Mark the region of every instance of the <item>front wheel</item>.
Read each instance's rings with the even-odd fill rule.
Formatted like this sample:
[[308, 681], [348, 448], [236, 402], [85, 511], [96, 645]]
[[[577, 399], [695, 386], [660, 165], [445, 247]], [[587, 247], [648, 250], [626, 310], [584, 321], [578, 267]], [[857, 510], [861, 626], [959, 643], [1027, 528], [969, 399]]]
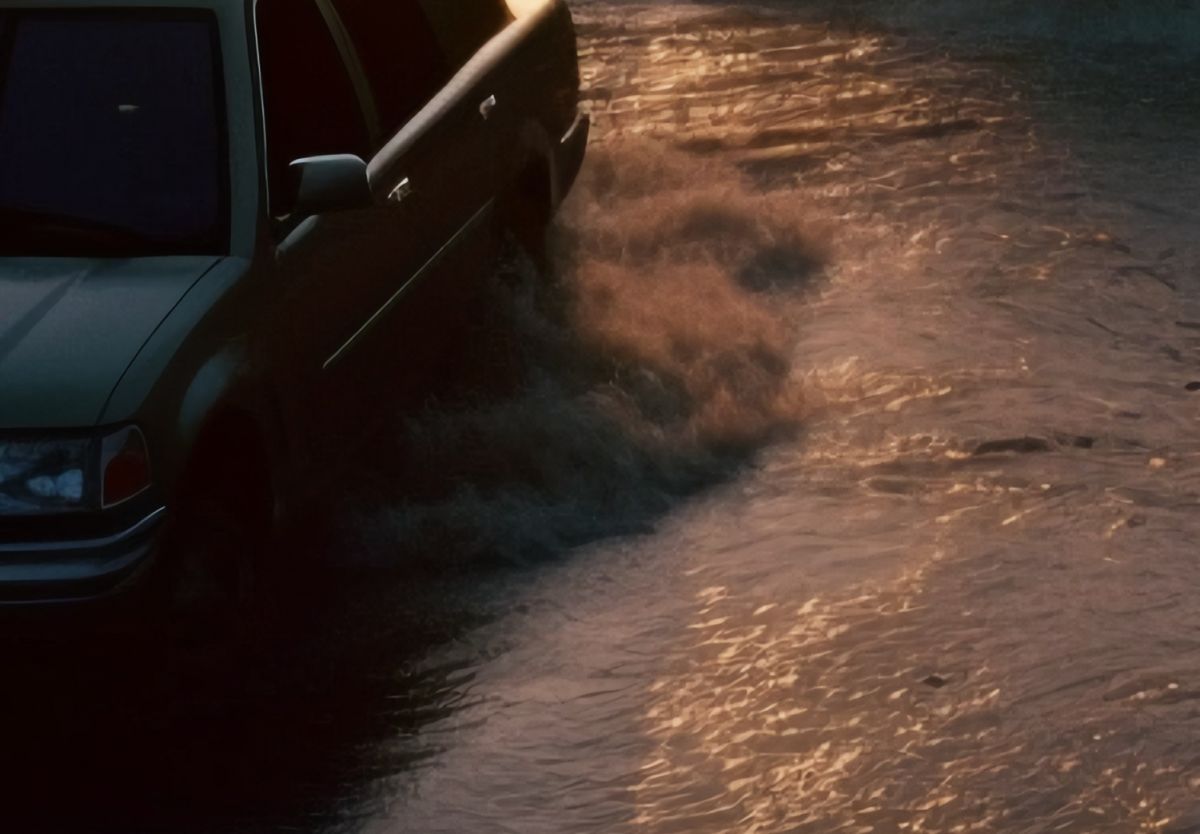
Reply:
[[261, 617], [266, 600], [265, 573], [271, 562], [274, 543], [273, 504], [269, 481], [259, 456], [244, 450], [214, 455], [202, 452], [183, 486], [166, 533], [161, 558], [160, 591], [163, 609], [172, 632], [191, 642], [204, 642], [245, 633]]

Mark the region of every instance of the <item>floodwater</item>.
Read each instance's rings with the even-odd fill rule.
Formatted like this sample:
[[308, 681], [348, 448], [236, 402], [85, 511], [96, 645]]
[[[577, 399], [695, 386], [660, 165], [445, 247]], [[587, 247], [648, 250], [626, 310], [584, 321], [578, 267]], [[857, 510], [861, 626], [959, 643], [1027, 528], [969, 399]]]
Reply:
[[824, 15], [817, 4], [576, 4], [584, 81], [596, 131], [588, 165], [555, 230], [553, 281], [536, 289], [526, 264], [501, 274], [477, 375], [421, 413], [398, 418], [395, 447], [347, 493], [344, 525], [331, 546], [350, 575], [295, 641], [261, 654], [218, 696], [196, 677], [90, 706], [77, 680], [46, 707], [55, 722], [23, 729], [12, 766], [44, 822], [70, 804], [76, 831], [583, 832], [1200, 832], [1200, 568], [1200, 286], [1195, 238], [1200, 119], [1195, 57], [1166, 21], [1127, 38], [1094, 17], [1072, 37], [1071, 21], [918, 14], [883, 0]]

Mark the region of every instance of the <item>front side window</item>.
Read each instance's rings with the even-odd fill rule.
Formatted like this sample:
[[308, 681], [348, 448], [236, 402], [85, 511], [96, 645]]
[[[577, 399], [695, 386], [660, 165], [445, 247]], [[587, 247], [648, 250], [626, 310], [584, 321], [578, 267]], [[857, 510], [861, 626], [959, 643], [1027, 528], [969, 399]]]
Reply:
[[505, 0], [421, 0], [443, 50], [455, 72], [474, 56], [477, 51], [493, 37], [505, 28], [512, 19], [512, 15]]
[[341, 19], [354, 43], [359, 58], [373, 91], [385, 140], [400, 129], [418, 110], [430, 100], [449, 78], [450, 67], [439, 46], [438, 40], [418, 0], [337, 0], [336, 4]]
[[289, 167], [295, 159], [334, 154], [352, 154], [369, 157], [370, 138], [351, 77], [327, 22], [314, 0], [261, 0], [257, 5], [257, 33], [265, 112], [269, 194], [272, 216], [283, 217], [292, 212], [297, 184]]
[[229, 223], [227, 144], [216, 22], [210, 13], [67, 11], [0, 11], [0, 255], [56, 256], [116, 256], [225, 253], [228, 249]]

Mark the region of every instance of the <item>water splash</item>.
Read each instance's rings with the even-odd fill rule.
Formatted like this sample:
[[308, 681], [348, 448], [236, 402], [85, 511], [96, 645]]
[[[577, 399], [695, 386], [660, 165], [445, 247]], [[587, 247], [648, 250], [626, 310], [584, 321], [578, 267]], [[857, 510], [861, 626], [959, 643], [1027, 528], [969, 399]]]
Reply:
[[[369, 484], [370, 520], [354, 515], [372, 562], [402, 561], [415, 555], [376, 547], [377, 542], [420, 541], [422, 556], [526, 560], [596, 537], [638, 529], [684, 495], [715, 482], [752, 459], [758, 449], [795, 431], [804, 413], [802, 390], [792, 368], [796, 313], [803, 297], [819, 283], [824, 259], [802, 210], [756, 188], [736, 166], [715, 159], [704, 162], [651, 140], [596, 146], [554, 233], [550, 274], [540, 276], [529, 263], [516, 258], [489, 287], [490, 319], [467, 359], [460, 391], [400, 420], [396, 453]], [[479, 368], [485, 368], [492, 390], [479, 394]]]

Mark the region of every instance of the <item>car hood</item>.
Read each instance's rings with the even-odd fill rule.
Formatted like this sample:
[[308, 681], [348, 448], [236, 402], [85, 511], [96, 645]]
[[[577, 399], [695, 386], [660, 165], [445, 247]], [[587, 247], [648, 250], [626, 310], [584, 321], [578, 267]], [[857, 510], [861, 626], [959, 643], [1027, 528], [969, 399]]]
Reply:
[[78, 428], [94, 425], [118, 381], [146, 341], [193, 284], [221, 259], [213, 256], [106, 259], [0, 258], [0, 428]]

